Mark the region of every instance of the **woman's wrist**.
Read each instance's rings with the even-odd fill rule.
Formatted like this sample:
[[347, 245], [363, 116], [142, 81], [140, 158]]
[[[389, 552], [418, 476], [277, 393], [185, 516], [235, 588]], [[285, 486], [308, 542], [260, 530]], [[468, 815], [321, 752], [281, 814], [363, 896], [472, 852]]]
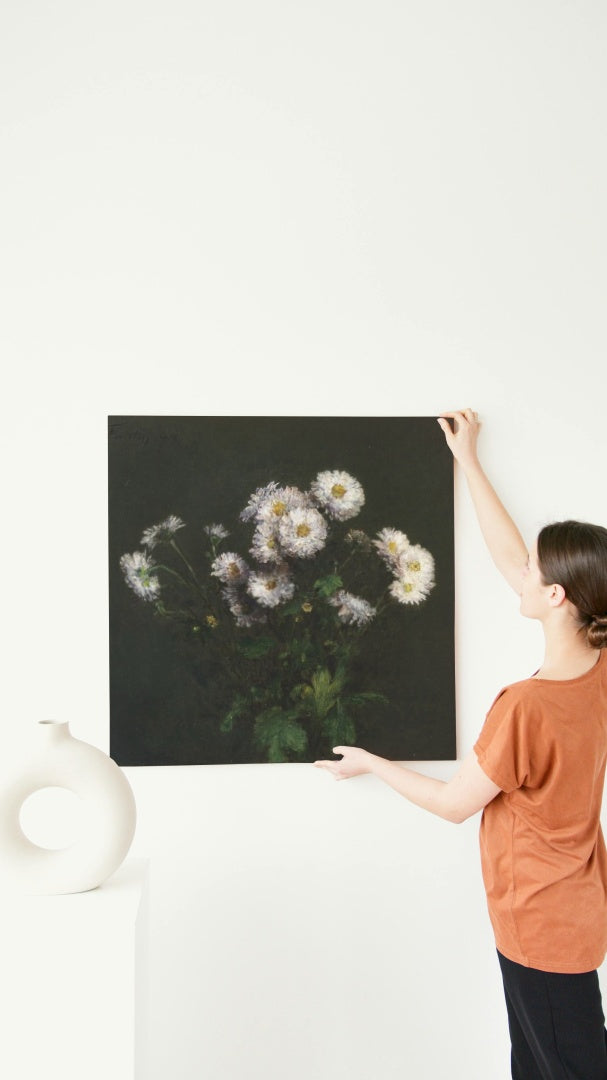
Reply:
[[382, 767], [390, 763], [388, 759], [378, 756], [367, 751], [368, 759], [368, 771], [372, 774], [376, 774], [381, 771]]
[[484, 471], [478, 458], [475, 454], [474, 456], [459, 462], [462, 469], [467, 478], [472, 478], [476, 475], [480, 476], [484, 476]]

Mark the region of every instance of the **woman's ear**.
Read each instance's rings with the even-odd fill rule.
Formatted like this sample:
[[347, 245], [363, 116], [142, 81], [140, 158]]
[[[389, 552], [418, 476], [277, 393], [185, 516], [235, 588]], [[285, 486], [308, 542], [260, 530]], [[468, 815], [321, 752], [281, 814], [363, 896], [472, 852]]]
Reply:
[[551, 605], [557, 607], [563, 604], [567, 599], [564, 588], [558, 584], [554, 584], [550, 586], [549, 601]]

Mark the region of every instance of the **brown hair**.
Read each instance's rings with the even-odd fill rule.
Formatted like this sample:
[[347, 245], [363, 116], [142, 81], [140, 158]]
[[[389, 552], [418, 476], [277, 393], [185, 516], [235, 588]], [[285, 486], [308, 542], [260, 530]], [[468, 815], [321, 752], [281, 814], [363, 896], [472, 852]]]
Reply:
[[537, 541], [537, 555], [539, 568], [544, 584], [560, 584], [565, 591], [566, 597], [576, 609], [580, 628], [585, 630], [589, 646], [596, 649], [607, 648], [607, 529], [602, 526], [571, 520], [547, 524], [539, 533]]

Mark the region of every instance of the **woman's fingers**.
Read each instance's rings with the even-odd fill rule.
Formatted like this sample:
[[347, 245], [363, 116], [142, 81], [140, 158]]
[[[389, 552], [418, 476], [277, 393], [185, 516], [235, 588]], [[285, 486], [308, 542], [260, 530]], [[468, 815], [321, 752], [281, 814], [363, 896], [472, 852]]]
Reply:
[[478, 415], [472, 409], [468, 408], [463, 410], [443, 411], [439, 416], [445, 418], [449, 418], [459, 420], [468, 420], [477, 419]]
[[474, 424], [479, 424], [478, 413], [470, 408], [462, 410], [445, 411], [439, 415], [438, 421], [443, 431], [447, 432], [447, 426], [446, 418], [454, 420], [454, 428], [449, 430], [455, 435], [462, 429]]
[[[465, 468], [477, 461], [476, 452], [476, 444], [480, 428], [477, 412], [470, 408], [462, 410], [445, 411], [437, 418], [445, 437], [447, 444], [457, 461]], [[454, 424], [452, 428], [449, 420]]]
[[348, 746], [337, 746], [333, 748], [333, 753], [342, 755], [339, 761], [320, 761], [313, 763], [319, 767], [324, 768], [338, 780], [347, 779], [365, 774], [371, 771], [371, 763], [373, 756], [363, 748]]
[[[447, 425], [451, 433], [456, 433], [464, 426], [468, 423], [468, 421], [463, 411], [456, 410], [452, 411], [443, 412], [440, 418], [446, 419], [447, 418], [454, 421], [453, 428]], [[442, 424], [443, 430], [446, 430]]]
[[323, 769], [331, 774], [337, 780], [344, 779], [344, 777], [339, 770], [340, 762], [336, 762], [328, 760], [319, 760], [314, 762], [314, 766], [318, 768]]
[[333, 753], [342, 756], [339, 760], [319, 760], [314, 762], [315, 767], [321, 768], [332, 774], [336, 780], [342, 780], [357, 774], [359, 770], [356, 766], [356, 756], [365, 753], [357, 748], [345, 746], [337, 746], [333, 748]]

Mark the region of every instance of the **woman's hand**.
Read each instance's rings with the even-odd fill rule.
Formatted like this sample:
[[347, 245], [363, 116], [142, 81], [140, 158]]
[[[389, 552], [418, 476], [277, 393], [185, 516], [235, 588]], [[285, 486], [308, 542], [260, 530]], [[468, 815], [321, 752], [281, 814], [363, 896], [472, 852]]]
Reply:
[[333, 753], [343, 755], [342, 759], [337, 761], [329, 760], [319, 760], [314, 762], [315, 767], [322, 768], [331, 773], [337, 781], [365, 774], [372, 771], [371, 767], [374, 756], [362, 748], [346, 746], [338, 746], [333, 748]]
[[[464, 469], [477, 463], [478, 461], [476, 445], [481, 424], [476, 413], [470, 408], [460, 411], [444, 412], [438, 420], [445, 435], [446, 441], [455, 458]], [[453, 431], [446, 418], [454, 419], [454, 429]]]

